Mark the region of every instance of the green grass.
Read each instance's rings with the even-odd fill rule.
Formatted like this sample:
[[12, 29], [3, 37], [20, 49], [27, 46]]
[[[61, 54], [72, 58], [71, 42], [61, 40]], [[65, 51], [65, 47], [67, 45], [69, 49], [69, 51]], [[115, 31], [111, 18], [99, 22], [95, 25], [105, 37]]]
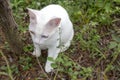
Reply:
[[[11, 0], [11, 4], [16, 22], [18, 23], [21, 36], [26, 35], [28, 31], [28, 22], [26, 22], [26, 19], [27, 13], [25, 12], [27, 7], [35, 9], [40, 9], [47, 5], [52, 3], [59, 4], [65, 8], [67, 10], [74, 25], [75, 35], [70, 49], [65, 52], [60, 54], [56, 61], [55, 60], [56, 64], [51, 65], [55, 68], [55, 74], [53, 78], [55, 80], [56, 80], [60, 77], [62, 78], [66, 75], [68, 79], [75, 80], [79, 79], [84, 80], [90, 79], [91, 80], [101, 80], [99, 79], [106, 80], [110, 80], [111, 78], [111, 74], [116, 76], [116, 78], [112, 77], [114, 80], [118, 80], [120, 76], [118, 72], [120, 72], [120, 30], [119, 28], [120, 24], [119, 25], [116, 23], [120, 23], [120, 6], [119, 8], [120, 2], [119, 0], [35, 0], [37, 1], [29, 0]], [[35, 62], [33, 62], [31, 57], [27, 57], [23, 55], [21, 55], [19, 61], [19, 65], [22, 66], [23, 71], [28, 71], [33, 68], [36, 68], [31, 64]], [[32, 43], [30, 43], [26, 42], [26, 45], [24, 48], [25, 53], [29, 53], [33, 51], [33, 47]], [[26, 41], [27, 37], [23, 36], [23, 40], [25, 40]], [[16, 67], [16, 72], [21, 73], [18, 70]], [[37, 77], [33, 78], [37, 80]], [[11, 70], [13, 70], [14, 71], [15, 70], [11, 68]], [[45, 78], [46, 79], [45, 75], [43, 74]], [[74, 55], [79, 55], [79, 58], [78, 56]], [[46, 60], [42, 61], [45, 62], [45, 61]], [[48, 76], [49, 78], [49, 73]]]

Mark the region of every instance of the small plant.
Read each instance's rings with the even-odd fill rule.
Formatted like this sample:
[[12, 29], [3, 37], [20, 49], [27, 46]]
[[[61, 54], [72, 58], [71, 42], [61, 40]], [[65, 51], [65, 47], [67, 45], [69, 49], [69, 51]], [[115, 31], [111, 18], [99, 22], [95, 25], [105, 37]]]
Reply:
[[10, 48], [8, 42], [5, 42], [4, 47], [5, 49], [10, 50]]
[[32, 66], [32, 62], [31, 64], [32, 60], [32, 57], [31, 59], [28, 55], [28, 57], [20, 57], [19, 63], [20, 65], [23, 69], [23, 70], [27, 70], [31, 68]]
[[5, 71], [6, 72], [0, 72], [0, 75], [4, 75], [9, 76], [11, 80], [14, 80], [12, 73], [12, 71], [8, 61], [6, 57], [1, 50], [0, 53], [4, 59], [6, 63], [6, 66], [4, 66], [0, 67], [1, 69]]
[[25, 46], [23, 47], [25, 48], [23, 48], [25, 52], [29, 52], [33, 51], [33, 45], [29, 44]]
[[92, 68], [90, 67], [88, 68], [82, 67], [67, 56], [62, 53], [61, 53], [58, 58], [54, 61], [52, 58], [48, 58], [49, 60], [54, 62], [56, 63], [52, 64], [52, 67], [57, 69], [55, 70], [59, 73], [64, 73], [68, 74], [69, 78], [72, 80], [80, 79], [79, 78], [79, 76], [87, 78], [91, 76], [92, 74]]
[[81, 66], [81, 70], [80, 73], [82, 77], [83, 75], [84, 79], [85, 79], [92, 76], [93, 69], [91, 68], [93, 67], [86, 67], [88, 68], [82, 67]]
[[114, 34], [112, 34], [112, 39], [114, 39], [110, 42], [109, 47], [109, 49], [116, 49], [114, 48], [120, 49], [120, 37], [118, 35]]
[[111, 61], [107, 66], [105, 69], [104, 73], [105, 71], [105, 73], [116, 68], [114, 66], [113, 64], [116, 60], [117, 58], [120, 54], [120, 37], [118, 35], [112, 34], [112, 40], [109, 44], [109, 49], [112, 50], [113, 50], [111, 56]]

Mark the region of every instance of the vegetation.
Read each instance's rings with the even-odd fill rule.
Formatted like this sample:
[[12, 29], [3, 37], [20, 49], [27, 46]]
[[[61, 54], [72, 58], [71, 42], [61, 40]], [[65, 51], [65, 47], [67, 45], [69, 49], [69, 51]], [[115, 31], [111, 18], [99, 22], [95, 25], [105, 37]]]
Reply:
[[[18, 23], [19, 27], [18, 27], [23, 40], [25, 44], [24, 47], [24, 53], [19, 55], [19, 56], [12, 53], [10, 49], [9, 50], [9, 45], [5, 42], [0, 44], [0, 49], [2, 49], [0, 56], [0, 78], [3, 80], [9, 79], [22, 80], [75, 80], [119, 80], [120, 78], [120, 0], [35, 0], [37, 1], [29, 0], [11, 0], [11, 4], [16, 22]], [[40, 9], [46, 6], [47, 5], [55, 3], [53, 4], [59, 4], [65, 8], [67, 10], [74, 25], [75, 34], [74, 39], [71, 46], [68, 50], [63, 53], [61, 53], [55, 62], [56, 63], [51, 65], [56, 69], [53, 73], [49, 73], [49, 74], [45, 73], [43, 69], [46, 58], [46, 51], [43, 51], [42, 57], [38, 58], [37, 59], [30, 54], [33, 50], [33, 45], [30, 37], [28, 31], [28, 23], [29, 25], [28, 15], [26, 9], [27, 7], [35, 9]], [[0, 39], [2, 35], [0, 35]], [[48, 59], [52, 60], [51, 58]], [[5, 76], [10, 76], [8, 77]]]

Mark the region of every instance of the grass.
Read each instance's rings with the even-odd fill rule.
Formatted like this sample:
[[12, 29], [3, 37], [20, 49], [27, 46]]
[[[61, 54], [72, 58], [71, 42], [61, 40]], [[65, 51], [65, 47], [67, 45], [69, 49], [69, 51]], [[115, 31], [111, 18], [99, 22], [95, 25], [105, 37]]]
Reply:
[[14, 80], [11, 69], [9, 63], [7, 59], [1, 50], [0, 52], [4, 59], [6, 63], [7, 67], [7, 73], [3, 72], [0, 72], [0, 75], [5, 75], [9, 76], [11, 80]]
[[[4, 75], [9, 74], [9, 75], [11, 79], [15, 77], [17, 78], [21, 76], [25, 77], [22, 79], [28, 79], [30, 76], [30, 80], [49, 79], [56, 80], [60, 79], [77, 80], [108, 80], [112, 79], [115, 80], [119, 80], [120, 78], [119, 71], [120, 73], [120, 28], [119, 30], [120, 22], [120, 1], [118, 0], [38, 0], [34, 1], [30, 0], [11, 0], [11, 4], [13, 11], [15, 19], [19, 26], [19, 30], [23, 40], [25, 42], [24, 51], [26, 52], [18, 57], [17, 55], [15, 58], [18, 58], [17, 64], [14, 66], [11, 62], [8, 67], [10, 71], [5, 71], [1, 74]], [[32, 56], [28, 55], [33, 51], [33, 45], [30, 39], [30, 37], [27, 28], [28, 30], [28, 16], [26, 12], [25, 12], [27, 7], [35, 9], [40, 9], [47, 5], [53, 3], [59, 4], [65, 8], [67, 10], [74, 25], [75, 34], [74, 39], [70, 48], [65, 52], [60, 54], [56, 61], [55, 60], [56, 64], [51, 65], [56, 69], [54, 73], [47, 74], [41, 69], [43, 68], [45, 64], [46, 56], [44, 55], [37, 60]], [[11, 56], [14, 54], [9, 54], [9, 46], [5, 44], [4, 47], [5, 45], [4, 49], [8, 52], [5, 52], [6, 56], [11, 55]], [[20, 73], [26, 74], [26, 76], [25, 76]], [[13, 73], [16, 76], [12, 76]], [[8, 60], [7, 60], [8, 63], [10, 61]], [[3, 57], [3, 55], [0, 56], [1, 57]], [[6, 60], [4, 57], [5, 61], [6, 63]], [[45, 53], [44, 50], [43, 53]]]

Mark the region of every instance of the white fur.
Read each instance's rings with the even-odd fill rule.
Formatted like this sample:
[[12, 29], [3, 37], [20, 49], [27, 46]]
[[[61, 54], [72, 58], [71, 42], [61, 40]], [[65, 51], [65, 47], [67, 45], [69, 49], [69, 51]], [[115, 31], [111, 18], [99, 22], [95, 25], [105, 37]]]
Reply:
[[[40, 10], [41, 11], [35, 10], [28, 8], [29, 15], [30, 17], [30, 21], [29, 30], [32, 37], [32, 38], [34, 45], [34, 50], [33, 55], [37, 56], [38, 58], [41, 54], [41, 49], [48, 49], [48, 57], [53, 57], [51, 58], [56, 59], [59, 53], [66, 50], [70, 45], [70, 43], [72, 39], [74, 34], [73, 27], [73, 26], [65, 9], [62, 7], [61, 6], [52, 4], [53, 5], [48, 5], [48, 6]], [[45, 71], [50, 73], [53, 68], [51, 67], [51, 63], [54, 63], [48, 60], [47, 61], [45, 67]], [[46, 37], [47, 35], [47, 39]]]

